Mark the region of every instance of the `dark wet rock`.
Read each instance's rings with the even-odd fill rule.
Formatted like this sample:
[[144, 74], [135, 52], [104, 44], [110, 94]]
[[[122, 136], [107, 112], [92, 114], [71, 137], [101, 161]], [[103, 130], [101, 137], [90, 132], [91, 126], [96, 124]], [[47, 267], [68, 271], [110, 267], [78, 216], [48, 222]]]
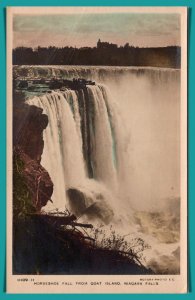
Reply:
[[32, 159], [36, 160], [40, 162], [44, 146], [43, 135], [43, 130], [47, 127], [48, 123], [48, 117], [44, 114], [42, 109], [37, 107], [28, 105], [23, 102], [24, 95], [21, 93], [16, 93], [15, 98], [17, 99], [14, 99], [15, 103], [13, 113], [13, 125], [14, 123], [13, 132], [13, 142], [14, 146], [19, 146], [23, 151], [25, 153]]
[[[62, 90], [66, 88], [77, 90], [81, 89], [86, 88], [86, 85], [95, 85], [95, 81], [87, 80], [83, 78], [73, 78], [73, 80], [70, 80], [58, 78], [53, 78], [46, 80], [44, 78], [38, 79], [32, 79], [28, 78], [28, 80], [23, 80], [25, 79], [17, 77], [13, 81], [13, 86], [19, 90], [21, 91], [24, 90], [31, 91], [38, 90], [43, 87], [48, 89], [46, 90], [51, 90], [60, 89]], [[39, 85], [43, 85], [42, 87]]]
[[93, 198], [86, 194], [82, 191], [75, 188], [71, 188], [67, 190], [67, 194], [69, 199], [69, 203], [71, 208], [71, 210], [76, 216], [85, 215], [90, 219], [96, 218], [95, 219], [99, 218], [101, 220], [106, 224], [110, 222], [114, 215], [114, 213], [110, 206], [108, 206], [108, 205], [104, 199], [103, 195], [101, 193], [93, 194]]
[[19, 88], [28, 88], [28, 82], [25, 80], [21, 80], [18, 85]]

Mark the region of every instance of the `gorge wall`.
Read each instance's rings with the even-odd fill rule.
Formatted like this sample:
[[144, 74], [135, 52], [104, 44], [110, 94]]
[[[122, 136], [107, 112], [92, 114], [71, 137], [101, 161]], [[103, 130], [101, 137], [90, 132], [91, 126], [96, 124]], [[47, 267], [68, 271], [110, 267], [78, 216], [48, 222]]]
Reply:
[[20, 185], [20, 181], [15, 182], [18, 177], [16, 174], [20, 175], [21, 183], [22, 184], [26, 185], [26, 191], [28, 191], [30, 195], [29, 196], [32, 207], [39, 211], [43, 205], [44, 207], [50, 199], [53, 192], [53, 185], [50, 176], [40, 163], [42, 153], [44, 148], [43, 131], [48, 126], [48, 120], [47, 116], [43, 114], [41, 109], [33, 106], [30, 107], [25, 104], [25, 95], [19, 91], [13, 94], [14, 101], [13, 112], [13, 158], [15, 169], [15, 176], [13, 178], [13, 184], [16, 191], [18, 187], [15, 185]]

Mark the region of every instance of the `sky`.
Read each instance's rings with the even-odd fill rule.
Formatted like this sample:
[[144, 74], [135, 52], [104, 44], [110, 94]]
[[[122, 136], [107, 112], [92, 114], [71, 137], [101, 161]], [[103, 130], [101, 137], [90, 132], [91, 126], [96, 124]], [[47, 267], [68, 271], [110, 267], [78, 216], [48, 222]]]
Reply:
[[66, 46], [81, 47], [95, 47], [99, 38], [103, 41], [106, 41], [123, 45], [128, 42], [131, 45], [141, 47], [158, 47], [172, 45], [180, 45], [180, 15], [175, 13], [168, 14], [162, 13], [96, 13], [76, 14], [71, 14], [28, 15], [20, 14], [15, 14], [13, 20], [13, 30], [14, 34], [13, 39], [13, 47], [24, 46], [34, 47], [41, 46], [55, 46], [62, 47]]

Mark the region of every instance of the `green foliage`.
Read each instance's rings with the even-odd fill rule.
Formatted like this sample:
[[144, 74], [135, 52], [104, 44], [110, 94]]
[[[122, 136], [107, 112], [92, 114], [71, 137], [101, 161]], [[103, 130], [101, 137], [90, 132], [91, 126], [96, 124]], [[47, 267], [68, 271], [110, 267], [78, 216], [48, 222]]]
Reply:
[[14, 219], [17, 218], [24, 218], [26, 214], [30, 213], [35, 212], [35, 208], [33, 207], [30, 192], [27, 185], [25, 181], [24, 174], [23, 176], [22, 172], [24, 168], [24, 164], [22, 160], [20, 158], [18, 154], [14, 154], [13, 159], [13, 213]]

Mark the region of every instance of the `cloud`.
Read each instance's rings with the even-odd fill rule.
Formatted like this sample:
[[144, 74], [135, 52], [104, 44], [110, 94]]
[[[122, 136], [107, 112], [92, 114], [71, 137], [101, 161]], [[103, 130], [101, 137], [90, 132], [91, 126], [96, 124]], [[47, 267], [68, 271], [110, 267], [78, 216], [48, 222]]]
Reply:
[[[127, 42], [136, 45], [139, 41], [136, 36], [146, 37], [147, 43], [145, 46], [158, 46], [158, 41], [160, 45], [163, 44], [180, 44], [180, 19], [178, 14], [157, 14], [119, 13], [106, 13], [102, 14], [87, 14], [41, 15], [15, 15], [13, 27], [14, 31], [14, 46], [22, 45], [30, 45], [32, 39], [35, 44], [31, 46], [36, 46], [40, 43], [39, 36], [48, 36], [48, 40], [44, 39], [45, 46], [48, 46], [53, 41], [49, 41], [49, 37], [53, 34], [53, 39], [60, 45], [63, 34], [66, 41], [68, 38], [68, 43], [77, 46], [86, 46], [86, 42], [89, 46], [94, 46], [99, 36], [102, 40], [106, 40], [109, 37], [112, 42], [116, 42], [121, 41], [122, 45]], [[86, 35], [89, 39], [86, 41]], [[172, 43], [171, 42], [171, 36], [173, 41]]]

